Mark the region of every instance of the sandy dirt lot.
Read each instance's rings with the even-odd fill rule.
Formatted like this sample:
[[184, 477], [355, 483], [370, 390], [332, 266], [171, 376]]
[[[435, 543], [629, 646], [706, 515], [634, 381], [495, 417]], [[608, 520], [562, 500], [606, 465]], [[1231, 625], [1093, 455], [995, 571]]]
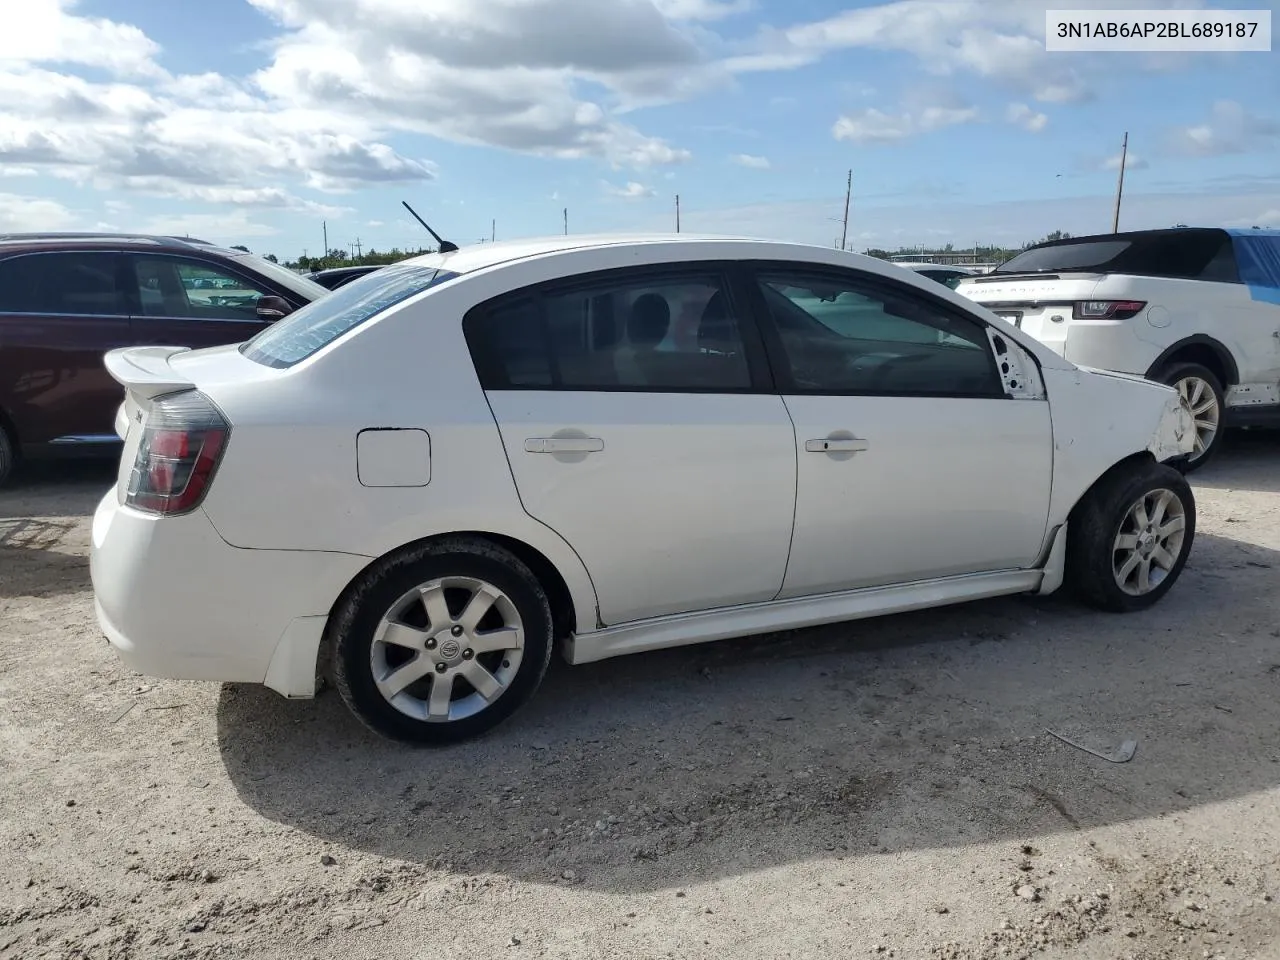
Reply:
[[[42, 471], [0, 496], [0, 958], [322, 958], [558, 957], [737, 958], [1280, 958], [1280, 438], [1247, 436], [1196, 478], [1201, 529], [1183, 581], [1155, 611], [1126, 618], [1093, 613], [1064, 600], [1013, 599], [568, 668], [558, 661], [536, 701], [496, 735], [466, 746], [425, 753], [378, 740], [349, 716], [335, 694], [290, 703], [261, 688], [144, 680], [120, 667], [94, 625], [87, 564], [88, 512], [110, 480], [105, 469]], [[1050, 737], [1046, 727], [1103, 749], [1137, 739], [1132, 761], [1113, 765]]]

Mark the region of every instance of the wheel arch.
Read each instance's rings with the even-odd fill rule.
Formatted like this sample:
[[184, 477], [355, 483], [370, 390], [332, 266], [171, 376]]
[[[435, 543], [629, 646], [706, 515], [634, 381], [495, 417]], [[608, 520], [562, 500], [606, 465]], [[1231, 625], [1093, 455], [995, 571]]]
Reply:
[[1160, 371], [1173, 363], [1184, 362], [1199, 363], [1218, 376], [1224, 388], [1240, 382], [1239, 368], [1230, 350], [1218, 340], [1205, 334], [1196, 334], [1178, 341], [1164, 350], [1149, 367], [1145, 375], [1150, 379], [1157, 379]]
[[1105, 470], [1090, 484], [1085, 488], [1076, 500], [1068, 513], [1068, 521], [1067, 536], [1070, 540], [1072, 528], [1071, 524], [1078, 519], [1079, 512], [1095, 490], [1109, 481], [1118, 474], [1140, 464], [1153, 465], [1159, 463], [1153, 454], [1149, 451], [1144, 450], [1128, 455], [1115, 463]]
[[442, 540], [470, 539], [484, 542], [508, 551], [527, 566], [546, 594], [551, 609], [556, 640], [561, 639], [578, 630], [578, 615], [567, 580], [558, 568], [541, 550], [518, 538], [483, 530], [458, 530], [429, 535], [400, 545], [369, 561], [342, 589], [329, 610], [320, 646], [317, 667], [318, 675], [330, 677], [331, 659], [344, 611], [350, 609], [351, 600], [364, 586], [371, 572], [377, 567], [405, 554], [413, 553]]

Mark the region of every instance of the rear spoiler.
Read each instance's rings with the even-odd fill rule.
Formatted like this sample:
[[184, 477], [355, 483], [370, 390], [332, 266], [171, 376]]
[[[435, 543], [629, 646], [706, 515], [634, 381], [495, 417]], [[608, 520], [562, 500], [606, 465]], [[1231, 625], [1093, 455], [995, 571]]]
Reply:
[[989, 283], [1024, 280], [1057, 280], [1061, 278], [1058, 274], [1040, 273], [1014, 274], [987, 274], [964, 277], [961, 282], [970, 281], [977, 283]]
[[177, 354], [189, 351], [189, 347], [161, 346], [115, 348], [104, 355], [104, 366], [111, 377], [126, 388], [128, 392], [141, 399], [151, 399], [166, 394], [191, 389], [194, 385], [190, 380], [175, 372], [170, 366], [168, 361]]

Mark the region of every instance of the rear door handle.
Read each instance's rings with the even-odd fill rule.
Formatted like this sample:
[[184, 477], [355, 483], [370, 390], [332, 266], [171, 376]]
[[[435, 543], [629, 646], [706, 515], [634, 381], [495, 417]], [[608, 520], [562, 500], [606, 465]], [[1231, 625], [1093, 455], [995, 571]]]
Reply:
[[869, 449], [869, 441], [859, 438], [851, 438], [847, 439], [839, 438], [812, 439], [805, 443], [805, 452], [824, 453], [847, 452], [862, 452]]
[[604, 442], [601, 438], [589, 437], [551, 437], [549, 438], [527, 438], [524, 444], [524, 451], [532, 453], [583, 453], [598, 452], [604, 450]]

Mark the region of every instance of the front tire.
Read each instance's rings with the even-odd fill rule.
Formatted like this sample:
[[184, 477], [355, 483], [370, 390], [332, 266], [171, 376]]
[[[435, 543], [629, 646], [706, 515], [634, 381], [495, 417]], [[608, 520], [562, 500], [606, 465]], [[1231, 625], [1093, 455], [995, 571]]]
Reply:
[[1149, 608], [1167, 593], [1182, 572], [1194, 540], [1196, 521], [1194, 496], [1183, 474], [1168, 465], [1149, 462], [1121, 469], [1100, 481], [1074, 509], [1068, 530], [1067, 579], [1083, 599], [1092, 606], [1114, 612], [1129, 612]]
[[533, 695], [547, 670], [553, 646], [553, 620], [547, 596], [529, 569], [513, 554], [485, 540], [449, 537], [376, 563], [335, 616], [334, 682], [345, 703], [368, 727], [388, 738], [423, 745], [443, 745], [477, 737], [508, 718]]
[[1195, 418], [1196, 443], [1191, 455], [1181, 464], [1182, 473], [1187, 474], [1207, 464], [1220, 448], [1224, 435], [1225, 394], [1222, 383], [1214, 373], [1204, 366], [1194, 363], [1177, 363], [1162, 370], [1157, 379], [1161, 382], [1174, 387]]

